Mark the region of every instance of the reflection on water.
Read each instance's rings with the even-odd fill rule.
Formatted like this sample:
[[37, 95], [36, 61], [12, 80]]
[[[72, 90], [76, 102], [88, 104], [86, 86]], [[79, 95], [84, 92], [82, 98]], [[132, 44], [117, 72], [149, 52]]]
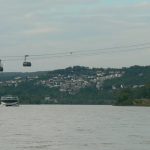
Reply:
[[77, 105], [73, 106], [65, 105], [34, 105], [32, 106], [8, 107], [0, 107], [0, 150], [38, 150], [36, 149], [43, 150], [150, 150], [150, 108], [146, 107], [126, 107], [104, 106], [83, 106]]

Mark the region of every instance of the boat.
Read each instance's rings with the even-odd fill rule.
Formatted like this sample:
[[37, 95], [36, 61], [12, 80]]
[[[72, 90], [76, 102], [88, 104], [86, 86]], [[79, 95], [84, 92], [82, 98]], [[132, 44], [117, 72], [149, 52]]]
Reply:
[[6, 95], [8, 96], [2, 96], [1, 99], [1, 105], [10, 106], [19, 106], [19, 100], [18, 96]]

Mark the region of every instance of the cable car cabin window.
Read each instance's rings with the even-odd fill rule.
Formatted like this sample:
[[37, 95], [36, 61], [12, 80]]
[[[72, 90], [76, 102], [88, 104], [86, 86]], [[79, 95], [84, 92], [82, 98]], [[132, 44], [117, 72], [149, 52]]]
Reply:
[[3, 72], [3, 67], [0, 67], [0, 72]]
[[23, 65], [25, 67], [31, 67], [31, 62], [24, 62]]

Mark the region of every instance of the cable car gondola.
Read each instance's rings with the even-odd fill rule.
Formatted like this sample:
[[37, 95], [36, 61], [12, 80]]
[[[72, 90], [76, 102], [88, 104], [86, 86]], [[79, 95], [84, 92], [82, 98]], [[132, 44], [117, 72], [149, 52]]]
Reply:
[[1, 62], [1, 59], [0, 61], [0, 72], [3, 72], [3, 66]]
[[31, 67], [32, 63], [31, 65], [31, 62], [25, 61], [28, 59], [26, 58], [30, 56], [29, 55], [25, 55], [25, 58], [23, 63], [23, 67]]

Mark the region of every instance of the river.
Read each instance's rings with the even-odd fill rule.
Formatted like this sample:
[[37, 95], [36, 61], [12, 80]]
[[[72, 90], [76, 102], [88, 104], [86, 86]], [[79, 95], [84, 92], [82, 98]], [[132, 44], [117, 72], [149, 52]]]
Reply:
[[92, 105], [22, 105], [18, 107], [0, 107], [0, 150], [66, 150], [150, 150], [150, 107], [127, 107]]

